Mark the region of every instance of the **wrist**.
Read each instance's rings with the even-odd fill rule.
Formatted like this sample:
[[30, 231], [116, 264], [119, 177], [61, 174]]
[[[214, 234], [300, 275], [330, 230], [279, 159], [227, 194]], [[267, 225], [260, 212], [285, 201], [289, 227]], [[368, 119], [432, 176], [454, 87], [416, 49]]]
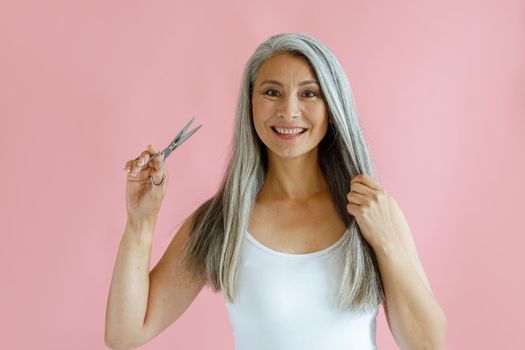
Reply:
[[150, 217], [146, 217], [132, 216], [128, 215], [127, 220], [127, 227], [131, 228], [136, 231], [141, 232], [152, 232], [155, 226], [157, 220], [157, 216]]

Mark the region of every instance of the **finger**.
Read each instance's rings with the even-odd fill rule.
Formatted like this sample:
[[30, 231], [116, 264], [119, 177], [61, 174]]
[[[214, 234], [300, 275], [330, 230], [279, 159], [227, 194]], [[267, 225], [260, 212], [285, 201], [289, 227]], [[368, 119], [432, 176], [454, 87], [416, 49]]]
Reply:
[[[163, 168], [164, 164], [164, 155], [162, 154], [160, 155], [155, 157], [149, 164], [151, 167], [155, 169], [155, 171], [161, 171]], [[148, 148], [152, 154], [156, 154], [161, 153], [159, 149], [153, 145], [149, 145]]]
[[149, 163], [151, 168], [153, 169], [153, 173], [162, 173], [164, 170], [164, 163], [162, 160], [162, 156], [159, 156]]
[[371, 176], [365, 173], [364, 173], [354, 176], [351, 180], [351, 184], [356, 183], [362, 183], [367, 186], [375, 190], [383, 190], [379, 183]]
[[153, 167], [155, 171], [163, 171], [165, 164], [164, 159], [164, 155], [162, 154], [158, 156], [151, 162]]
[[155, 153], [156, 147], [150, 144], [145, 151], [143, 151], [135, 160], [134, 158], [133, 165], [132, 174], [135, 176], [143, 170], [147, 169], [149, 167], [147, 165], [153, 153]]
[[148, 163], [149, 159], [151, 158], [151, 154], [149, 150], [146, 150], [142, 152], [136, 160], [137, 160], [137, 165], [139, 166], [143, 166]]
[[134, 175], [133, 171], [137, 168], [137, 161], [136, 159], [132, 159], [127, 162], [124, 168], [126, 171], [128, 175]]
[[[166, 173], [164, 169], [163, 154], [160, 154], [154, 158], [152, 162], [149, 163], [149, 166], [155, 170], [151, 173], [152, 180], [156, 183], [160, 183], [162, 181], [163, 177], [166, 177], [165, 181], [167, 181], [167, 173]], [[152, 144], [148, 145], [148, 149], [152, 154], [156, 154], [160, 153], [160, 150]]]
[[359, 205], [354, 205], [356, 204], [348, 203], [346, 207], [349, 214], [350, 214], [355, 217], [359, 217], [360, 216], [360, 212], [361, 208]]
[[125, 163], [124, 169], [124, 171], [125, 169], [128, 174], [131, 171], [133, 160], [129, 160]]
[[147, 150], [151, 152], [151, 154], [154, 154], [159, 152], [159, 150], [155, 145], [149, 144], [147, 148]]
[[354, 192], [362, 194], [370, 194], [374, 192], [375, 191], [366, 185], [358, 182], [353, 182], [351, 186], [352, 193], [353, 192]]
[[366, 203], [366, 196], [359, 193], [355, 192], [352, 191], [347, 194], [347, 198], [348, 202], [353, 204], [360, 205], [361, 205]]
[[136, 176], [143, 170], [142, 168], [145, 163], [145, 157], [143, 152], [141, 155], [132, 161], [132, 163], [130, 175], [135, 176]]
[[132, 162], [130, 174], [132, 176], [136, 176], [140, 171], [140, 165], [138, 165], [139, 159], [135, 159], [137, 160], [133, 160]]
[[[159, 152], [157, 147], [149, 143], [146, 150], [144, 151], [136, 158], [127, 162], [124, 168], [130, 175], [135, 176], [141, 171], [143, 166], [148, 163], [152, 155]], [[163, 157], [157, 157], [154, 159], [154, 163], [156, 158], [161, 158]], [[162, 163], [162, 159], [158, 160]]]

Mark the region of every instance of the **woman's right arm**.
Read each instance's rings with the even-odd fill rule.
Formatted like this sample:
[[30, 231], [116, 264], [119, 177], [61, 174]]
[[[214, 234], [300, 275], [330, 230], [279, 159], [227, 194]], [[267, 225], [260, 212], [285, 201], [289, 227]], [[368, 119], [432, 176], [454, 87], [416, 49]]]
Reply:
[[[202, 277], [194, 276], [184, 269], [179, 263], [193, 223], [193, 213], [185, 220], [154, 269], [150, 271], [150, 259], [154, 228], [169, 178], [161, 156], [150, 161], [151, 155], [160, 151], [154, 146], [149, 144], [148, 149], [137, 158], [127, 162], [125, 168], [128, 173], [126, 192], [127, 224], [119, 245], [111, 282], [106, 311], [105, 332], [105, 344], [114, 349], [133, 349], [145, 343], [157, 335], [179, 318], [200, 292], [205, 283]], [[154, 185], [148, 179], [150, 175], [153, 179]], [[145, 164], [149, 165], [142, 169]]]
[[205, 284], [204, 279], [192, 275], [178, 264], [181, 258], [184, 246], [189, 236], [192, 220], [191, 215], [184, 222], [153, 270], [149, 273], [149, 263], [154, 222], [136, 222], [129, 220], [124, 234], [121, 241], [113, 274], [107, 308], [106, 318], [105, 341], [106, 345], [113, 349], [133, 349], [147, 342], [159, 334], [181, 316], [201, 291]]
[[106, 311], [105, 332], [105, 344], [113, 349], [132, 349], [142, 336], [144, 325], [144, 316], [147, 310], [148, 294], [150, 279], [149, 274], [150, 262], [149, 264], [152, 242], [152, 238], [156, 219], [148, 220], [138, 220], [128, 217], [126, 227], [119, 246], [111, 282]]

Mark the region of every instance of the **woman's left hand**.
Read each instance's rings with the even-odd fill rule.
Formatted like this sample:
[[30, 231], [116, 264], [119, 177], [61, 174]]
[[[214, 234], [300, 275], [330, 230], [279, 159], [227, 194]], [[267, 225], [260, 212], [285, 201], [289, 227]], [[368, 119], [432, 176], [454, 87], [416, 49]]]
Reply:
[[356, 218], [357, 223], [363, 236], [375, 251], [389, 247], [403, 246], [407, 235], [411, 234], [408, 224], [402, 212], [394, 198], [389, 195], [372, 177], [367, 174], [359, 174], [351, 179], [350, 189], [352, 190], [346, 195], [348, 200], [347, 211]]

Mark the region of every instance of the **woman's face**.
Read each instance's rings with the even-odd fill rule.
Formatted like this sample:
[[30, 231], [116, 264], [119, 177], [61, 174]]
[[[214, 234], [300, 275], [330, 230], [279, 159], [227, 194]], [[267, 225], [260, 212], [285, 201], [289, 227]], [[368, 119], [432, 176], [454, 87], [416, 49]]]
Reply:
[[[261, 66], [254, 84], [252, 99], [252, 108], [254, 125], [258, 135], [269, 151], [281, 157], [292, 158], [297, 157], [314, 150], [325, 135], [328, 128], [328, 110], [323, 97], [321, 89], [316, 80], [314, 72], [305, 59], [287, 54], [279, 54], [264, 62]], [[281, 134], [277, 131], [283, 132], [287, 130], [293, 134]], [[301, 133], [296, 133], [299, 128]]]

